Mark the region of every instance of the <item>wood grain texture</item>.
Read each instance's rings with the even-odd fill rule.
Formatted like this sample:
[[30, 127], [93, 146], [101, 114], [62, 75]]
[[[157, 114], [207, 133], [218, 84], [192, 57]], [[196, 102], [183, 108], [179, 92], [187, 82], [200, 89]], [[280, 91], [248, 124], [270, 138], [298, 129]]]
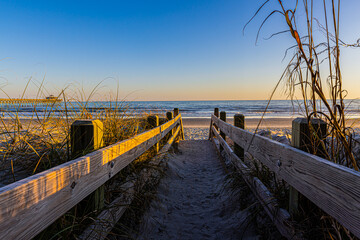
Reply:
[[134, 160], [155, 144], [177, 125], [180, 123], [181, 115], [179, 114], [176, 118], [158, 127], [128, 139], [96, 151], [48, 170], [11, 184], [0, 189], [0, 239], [31, 239], [87, 196]]
[[[245, 181], [254, 194], [258, 199], [268, 215], [275, 225], [281, 234], [288, 239], [302, 239], [299, 233], [295, 232], [295, 228], [290, 220], [290, 214], [284, 209], [280, 208], [275, 197], [273, 195], [261, 181], [256, 177], [249, 176], [250, 170], [245, 164], [234, 152], [221, 136], [214, 126], [212, 126], [212, 131], [219, 143], [223, 148], [233, 164], [241, 173], [242, 176]], [[220, 149], [220, 145], [218, 148]]]
[[224, 122], [212, 115], [212, 120], [226, 135], [252, 155], [263, 163], [279, 177], [283, 179], [318, 206], [357, 236], [360, 237], [360, 173], [352, 169], [336, 164], [324, 159], [289, 146], [258, 135], [253, 134]]

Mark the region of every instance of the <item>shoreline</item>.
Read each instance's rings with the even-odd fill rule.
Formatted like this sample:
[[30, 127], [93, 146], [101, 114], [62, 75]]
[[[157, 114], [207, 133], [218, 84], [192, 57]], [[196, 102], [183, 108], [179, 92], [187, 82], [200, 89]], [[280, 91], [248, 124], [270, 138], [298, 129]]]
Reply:
[[[275, 128], [292, 129], [292, 121], [297, 118], [284, 118], [266, 117], [262, 119], [259, 129], [271, 129]], [[184, 128], [209, 128], [211, 117], [183, 117], [182, 119]], [[245, 129], [255, 129], [258, 125], [261, 118], [252, 117], [246, 118], [245, 116]], [[354, 128], [360, 128], [360, 118], [353, 118], [346, 120], [347, 127]], [[30, 119], [26, 118], [19, 118], [20, 122], [25, 125], [31, 123], [31, 125], [37, 125], [39, 121], [35, 118]], [[9, 124], [15, 121], [12, 119], [2, 119], [4, 124]], [[229, 117], [226, 122], [233, 125], [233, 117]], [[48, 122], [52, 122], [60, 120], [59, 118], [50, 118]], [[72, 119], [69, 119], [71, 124]], [[60, 119], [65, 121], [67, 119]]]

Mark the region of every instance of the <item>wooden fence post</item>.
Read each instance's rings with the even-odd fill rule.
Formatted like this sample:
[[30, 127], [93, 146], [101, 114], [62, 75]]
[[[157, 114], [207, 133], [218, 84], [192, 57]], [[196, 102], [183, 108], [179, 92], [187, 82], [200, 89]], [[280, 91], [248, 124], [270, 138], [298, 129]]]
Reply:
[[[226, 113], [225, 111], [221, 111], [220, 114], [220, 119], [224, 121], [225, 123], [226, 121]], [[225, 133], [221, 131], [221, 127], [220, 130], [220, 135], [226, 142], [226, 137]], [[220, 144], [220, 152], [221, 150], [222, 152], [223, 148]]]
[[[76, 158], [84, 155], [92, 151], [96, 150], [100, 148], [104, 145], [103, 138], [103, 123], [99, 120], [77, 120], [71, 124], [71, 146], [72, 158]], [[103, 185], [89, 195], [87, 199], [91, 202], [90, 211], [97, 211], [101, 210], [104, 206], [104, 185]]]
[[173, 113], [171, 112], [167, 112], [166, 115], [168, 121], [172, 119], [173, 119]]
[[[151, 128], [154, 128], [159, 126], [159, 117], [156, 115], [152, 115], [147, 118], [148, 123]], [[160, 142], [156, 143], [154, 147], [156, 155], [159, 151], [159, 143]]]
[[292, 123], [292, 146], [297, 148], [303, 151], [311, 153], [321, 157], [326, 157], [326, 150], [321, 142], [326, 139], [327, 129], [327, 123], [320, 119], [311, 119], [309, 124], [307, 118], [296, 118]]
[[174, 117], [176, 117], [179, 113], [179, 108], [174, 108], [173, 112], [174, 110]]
[[[173, 113], [171, 112], [167, 112], [166, 115], [167, 120], [169, 121], [173, 119]], [[171, 133], [169, 137], [169, 138], [172, 137], [175, 132], [175, 128], [174, 127], [171, 131]]]
[[219, 108], [214, 108], [214, 115], [217, 117], [219, 117]]
[[[179, 142], [182, 137], [184, 137], [184, 131], [183, 133], [182, 123], [180, 123], [181, 130], [181, 134], [177, 135], [179, 136], [174, 140], [173, 145], [174, 150], [176, 153], [180, 153], [179, 148]], [[173, 113], [174, 111], [174, 116], [173, 116], [174, 118], [178, 116], [179, 114], [179, 108], [174, 108]]]
[[[245, 119], [244, 115], [240, 114], [235, 114], [234, 117], [234, 126], [244, 129], [245, 125]], [[244, 149], [239, 146], [238, 144], [234, 143], [234, 152], [243, 162], [244, 160]]]
[[[182, 119], [181, 117], [180, 120], [181, 133], [178, 139], [180, 139], [185, 140], [185, 138]], [[179, 108], [174, 108], [174, 118], [178, 116], [179, 114]], [[180, 140], [177, 140], [177, 141], [178, 142]]]
[[[219, 118], [219, 108], [214, 108], [214, 115]], [[216, 126], [214, 126], [216, 130], [218, 130], [218, 126], [214, 125]], [[211, 125], [210, 127], [210, 134], [211, 132]]]
[[[225, 122], [226, 122], [226, 112], [225, 111], [221, 111], [220, 114], [220, 119]], [[221, 137], [225, 140], [226, 135], [225, 134], [225, 133], [221, 131], [221, 130], [220, 128], [220, 133]]]
[[[295, 118], [292, 123], [292, 146], [299, 149], [310, 153], [315, 154], [321, 157], [326, 157], [324, 142], [327, 132], [327, 123], [320, 119], [311, 119], [309, 123], [307, 118]], [[290, 185], [289, 198], [289, 213], [293, 214], [298, 212], [299, 200], [299, 194], [297, 190]]]
[[71, 124], [71, 146], [72, 158], [76, 158], [84, 155], [90, 152], [98, 149], [102, 147], [104, 143], [103, 142], [103, 123], [99, 120], [77, 120]]

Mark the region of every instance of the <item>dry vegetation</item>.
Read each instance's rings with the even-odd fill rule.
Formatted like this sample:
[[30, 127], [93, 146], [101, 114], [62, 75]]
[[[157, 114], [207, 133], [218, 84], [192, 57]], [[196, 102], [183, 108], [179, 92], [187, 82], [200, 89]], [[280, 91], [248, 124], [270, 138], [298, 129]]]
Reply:
[[[273, 93], [270, 97], [269, 104], [280, 83], [285, 83], [289, 98], [299, 105], [299, 109], [303, 109], [303, 115], [309, 120], [319, 118], [327, 123], [327, 136], [324, 138], [320, 136], [313, 127], [309, 124], [312, 146], [309, 151], [318, 155], [317, 148], [325, 149], [325, 158], [333, 162], [344, 165], [357, 171], [359, 170], [360, 160], [354, 156], [353, 129], [346, 125], [346, 108], [344, 101], [347, 95], [347, 91], [343, 89], [340, 59], [340, 51], [342, 47], [359, 47], [359, 40], [354, 44], [348, 44], [340, 39], [340, 1], [330, 0], [317, 1], [309, 0], [299, 0], [288, 1], [276, 0], [272, 1], [268, 0], [263, 3], [250, 21], [271, 4], [270, 14], [265, 17], [259, 29], [257, 39], [264, 24], [276, 15], [280, 16], [288, 28], [270, 35], [271, 38], [281, 34], [286, 34], [294, 40], [294, 45], [286, 50], [285, 57], [289, 52], [293, 52], [289, 62]], [[302, 196], [299, 213], [292, 217], [300, 223], [299, 227], [306, 237], [312, 239], [351, 239], [355, 238], [350, 232]], [[266, 168], [254, 161], [254, 175], [258, 176], [275, 194], [286, 209], [288, 200], [286, 199], [288, 188], [287, 184], [277, 179], [275, 175]], [[322, 10], [316, 9], [313, 5], [317, 5], [321, 2]], [[300, 100], [295, 96], [301, 96]]]
[[[116, 97], [105, 104], [90, 107], [91, 102], [96, 93], [97, 86], [90, 95], [85, 97], [84, 91], [78, 89], [75, 93], [69, 89], [63, 91], [55, 98], [62, 99], [61, 103], [56, 103], [44, 105], [33, 105], [27, 106], [30, 116], [24, 117], [20, 106], [15, 105], [15, 109], [9, 114], [5, 112], [0, 117], [1, 124], [0, 155], [1, 159], [0, 172], [0, 184], [3, 186], [63, 163], [72, 159], [71, 155], [70, 126], [77, 119], [100, 119], [103, 123], [103, 141], [106, 146], [131, 137], [144, 131], [149, 128], [146, 118], [150, 113], [137, 113], [136, 118], [125, 102]], [[155, 174], [152, 178], [160, 177], [161, 169], [149, 161], [154, 155], [154, 151], [149, 150], [105, 184], [105, 206], [124, 192], [118, 187], [127, 182], [131, 181], [135, 183], [135, 205], [131, 205], [130, 211], [139, 211], [139, 199], [144, 196], [151, 198], [143, 184], [137, 183], [144, 180], [143, 170], [155, 169]], [[96, 217], [99, 212], [88, 210], [92, 199], [85, 199], [81, 204], [76, 206], [35, 238], [40, 239], [75, 239]], [[46, 97], [44, 89], [40, 87], [36, 99], [42, 99]], [[155, 185], [155, 181], [146, 187]], [[25, 89], [22, 98], [27, 94]], [[165, 122], [162, 117], [160, 123]], [[123, 229], [121, 234], [126, 235]]]
[[[102, 121], [104, 125], [104, 142], [106, 146], [130, 137], [135, 135], [140, 132], [145, 130], [146, 123], [139, 118], [131, 118], [132, 113], [129, 110], [125, 102], [116, 98], [110, 101], [110, 106], [97, 106], [95, 111], [89, 112], [89, 105], [95, 93], [95, 89], [88, 98], [80, 97], [78, 100], [66, 95], [64, 90], [56, 97], [63, 101], [60, 103], [52, 103], [44, 105], [35, 104], [28, 106], [27, 117], [23, 118], [22, 106], [16, 104], [11, 114], [5, 113], [0, 117], [1, 139], [0, 151], [1, 157], [1, 169], [2, 175], [0, 181], [3, 184], [8, 184], [28, 176], [50, 168], [70, 160], [71, 159], [70, 132], [70, 126], [75, 120], [82, 119], [98, 119]], [[39, 89], [37, 98], [42, 99], [46, 97], [43, 93], [44, 89]], [[8, 173], [12, 173], [10, 178]], [[26, 88], [23, 95], [24, 99]]]

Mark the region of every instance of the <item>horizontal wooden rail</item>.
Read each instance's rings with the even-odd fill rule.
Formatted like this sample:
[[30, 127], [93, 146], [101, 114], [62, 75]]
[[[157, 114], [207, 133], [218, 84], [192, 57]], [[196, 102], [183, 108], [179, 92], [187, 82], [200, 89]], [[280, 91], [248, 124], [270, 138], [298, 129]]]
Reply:
[[11, 184], [0, 189], [0, 239], [30, 239], [35, 236], [87, 196], [99, 187], [151, 147], [158, 142], [177, 125], [181, 123], [181, 114], [160, 126], [126, 140], [101, 149], [48, 170]]
[[360, 237], [360, 172], [356, 171], [302, 151], [292, 147], [249, 132], [222, 121], [213, 115], [211, 116], [212, 122], [222, 130], [225, 134], [246, 151], [263, 163], [272, 171], [296, 189], [323, 210], [334, 218], [358, 237]]
[[213, 135], [219, 140], [219, 144], [221, 144], [227, 155], [236, 168], [239, 170], [243, 178], [249, 186], [250, 188], [259, 200], [262, 205], [267, 213], [270, 217], [282, 235], [289, 239], [300, 239], [300, 237], [296, 236], [295, 229], [292, 225], [289, 213], [284, 209], [280, 208], [275, 198], [263, 183], [256, 177], [250, 176], [250, 169], [243, 162], [234, 152], [221, 136], [219, 132], [212, 125], [211, 130]]

